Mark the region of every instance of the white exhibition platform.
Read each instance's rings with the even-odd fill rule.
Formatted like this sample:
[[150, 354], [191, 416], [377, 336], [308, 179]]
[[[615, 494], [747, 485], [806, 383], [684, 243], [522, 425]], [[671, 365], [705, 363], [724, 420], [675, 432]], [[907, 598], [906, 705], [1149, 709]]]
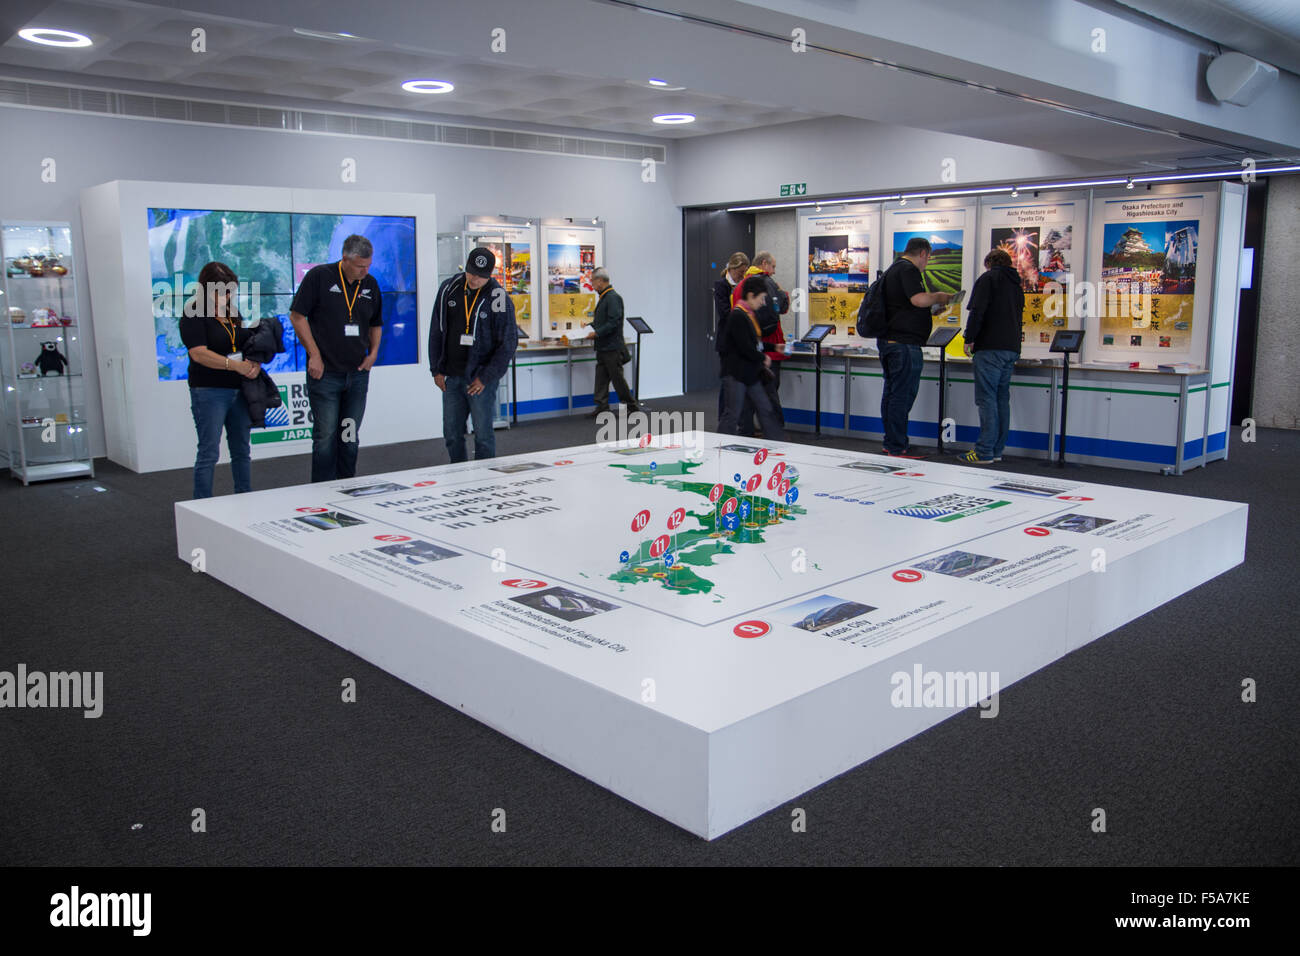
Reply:
[[[695, 433], [657, 438], [649, 447], [595, 445], [176, 504], [178, 557], [386, 671], [694, 834], [712, 839], [919, 733], [962, 709], [1243, 561], [1248, 509], [1243, 504], [1088, 484], [1053, 468], [1026, 475], [783, 443], [747, 445], [727, 436]], [[794, 493], [771, 522], [783, 480]], [[925, 696], [894, 675], [924, 676]]]

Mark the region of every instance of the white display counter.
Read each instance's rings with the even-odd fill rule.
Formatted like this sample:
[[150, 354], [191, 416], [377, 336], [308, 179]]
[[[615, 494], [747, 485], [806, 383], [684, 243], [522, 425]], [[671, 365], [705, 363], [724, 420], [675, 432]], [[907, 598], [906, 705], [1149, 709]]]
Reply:
[[[997, 694], [1019, 679], [1243, 561], [1248, 508], [1241, 504], [1088, 484], [1066, 475], [1026, 475], [932, 462], [901, 464], [885, 457], [792, 444], [748, 445], [722, 436], [695, 434], [663, 437], [646, 447], [594, 445], [176, 504], [178, 557], [388, 672], [698, 836], [715, 838], [984, 699], [986, 716], [1010, 705]], [[791, 485], [767, 490], [772, 474]]]

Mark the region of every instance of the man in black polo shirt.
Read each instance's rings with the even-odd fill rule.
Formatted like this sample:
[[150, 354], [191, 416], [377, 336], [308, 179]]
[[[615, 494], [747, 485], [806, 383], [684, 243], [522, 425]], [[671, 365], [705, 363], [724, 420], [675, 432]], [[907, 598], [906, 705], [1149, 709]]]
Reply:
[[382, 329], [382, 300], [378, 282], [368, 273], [373, 253], [371, 241], [355, 233], [344, 240], [341, 261], [315, 266], [304, 275], [290, 308], [290, 319], [308, 358], [306, 385], [313, 419], [312, 482], [354, 477], [359, 446], [359, 430], [365, 408], [370, 370], [378, 356]]
[[475, 461], [495, 457], [494, 413], [498, 383], [508, 369], [518, 341], [514, 302], [492, 275], [496, 262], [493, 251], [480, 247], [470, 252], [464, 271], [444, 281], [438, 289], [430, 327], [428, 350], [430, 369], [438, 388], [443, 392], [443, 432], [450, 461], [454, 463], [467, 461], [466, 420], [473, 419]]
[[884, 453], [893, 457], [916, 458], [925, 457], [908, 444], [908, 422], [910, 411], [918, 393], [923, 365], [922, 347], [932, 331], [931, 306], [946, 305], [952, 300], [949, 293], [924, 291], [922, 272], [930, 258], [931, 244], [921, 236], [909, 239], [901, 257], [887, 271], [884, 277], [884, 295], [888, 321], [886, 335], [876, 339], [885, 380], [880, 408], [884, 434]]

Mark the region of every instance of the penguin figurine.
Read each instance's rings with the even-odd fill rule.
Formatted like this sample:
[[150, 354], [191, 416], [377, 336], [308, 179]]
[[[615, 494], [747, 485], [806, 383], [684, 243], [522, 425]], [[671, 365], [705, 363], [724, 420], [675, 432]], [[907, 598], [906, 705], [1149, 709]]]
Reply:
[[38, 355], [35, 363], [43, 378], [52, 371], [58, 375], [63, 375], [63, 370], [68, 364], [67, 359], [58, 350], [56, 341], [43, 341], [41, 345], [41, 351]]

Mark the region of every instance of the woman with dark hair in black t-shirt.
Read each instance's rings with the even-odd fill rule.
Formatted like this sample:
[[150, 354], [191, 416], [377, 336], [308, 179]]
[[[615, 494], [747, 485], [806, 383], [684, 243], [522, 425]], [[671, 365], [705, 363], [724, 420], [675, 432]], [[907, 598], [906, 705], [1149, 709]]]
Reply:
[[220, 262], [208, 262], [198, 274], [199, 292], [186, 303], [180, 322], [180, 336], [189, 353], [188, 382], [197, 438], [193, 498], [211, 498], [214, 468], [219, 456], [219, 441], [224, 427], [230, 456], [235, 493], [251, 491], [250, 416], [241, 388], [242, 379], [256, 379], [260, 370], [260, 363], [243, 360], [242, 350], [254, 331], [243, 328], [234, 298], [239, 284], [231, 268]]

